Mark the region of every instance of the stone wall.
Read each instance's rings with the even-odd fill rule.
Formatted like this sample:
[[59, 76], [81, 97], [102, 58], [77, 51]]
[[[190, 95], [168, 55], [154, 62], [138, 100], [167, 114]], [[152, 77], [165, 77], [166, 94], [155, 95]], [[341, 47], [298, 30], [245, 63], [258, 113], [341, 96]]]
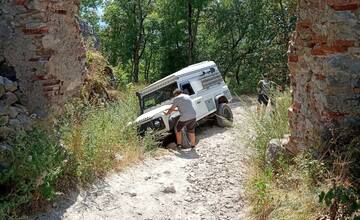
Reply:
[[76, 18], [79, 8], [79, 0], [0, 0], [0, 76], [5, 76], [17, 82], [19, 87], [19, 93], [23, 93], [20, 103], [26, 106], [31, 113], [35, 113], [39, 116], [45, 116], [48, 111], [50, 106], [60, 106], [68, 97], [78, 93], [83, 82], [85, 71], [85, 49], [81, 38], [78, 24]]
[[16, 134], [17, 131], [29, 129], [31, 128], [31, 121], [28, 110], [25, 106], [21, 105], [19, 97], [21, 94], [19, 93], [18, 86], [17, 82], [12, 81], [5, 77], [0, 76], [0, 143], [6, 140], [7, 137], [12, 134]]
[[321, 141], [327, 140], [333, 128], [341, 128], [359, 126], [360, 98], [360, 0], [299, 0], [299, 15], [295, 32], [292, 37], [289, 48], [288, 64], [290, 69], [293, 103], [289, 111], [291, 134], [289, 147], [296, 151], [316, 145]]

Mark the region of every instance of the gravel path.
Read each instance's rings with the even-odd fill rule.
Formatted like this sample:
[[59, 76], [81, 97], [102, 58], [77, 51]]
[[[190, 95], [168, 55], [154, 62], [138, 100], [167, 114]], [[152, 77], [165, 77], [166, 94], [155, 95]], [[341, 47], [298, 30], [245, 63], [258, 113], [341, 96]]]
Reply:
[[202, 125], [199, 129], [199, 143], [196, 150], [170, 150], [169, 154], [156, 158], [149, 158], [141, 163], [131, 167], [122, 172], [110, 174], [105, 180], [94, 185], [86, 191], [75, 193], [48, 213], [38, 217], [38, 219], [98, 220], [100, 219], [119, 220], [137, 219], [141, 220], [190, 219], [246, 219], [246, 207], [244, 199], [244, 183], [250, 151], [242, 139], [241, 134], [245, 129], [246, 120], [243, 116], [245, 102], [237, 102], [232, 105], [235, 121], [235, 128], [228, 129], [220, 128], [214, 125]]

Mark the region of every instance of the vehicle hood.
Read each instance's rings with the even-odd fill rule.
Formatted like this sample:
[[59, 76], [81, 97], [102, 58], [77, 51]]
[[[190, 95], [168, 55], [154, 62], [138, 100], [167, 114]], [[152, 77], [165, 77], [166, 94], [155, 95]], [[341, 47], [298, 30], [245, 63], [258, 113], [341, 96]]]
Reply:
[[152, 119], [153, 118], [162, 116], [164, 111], [169, 109], [171, 106], [171, 104], [167, 104], [169, 105], [164, 105], [156, 108], [139, 116], [135, 121], [136, 123], [140, 123], [148, 121]]

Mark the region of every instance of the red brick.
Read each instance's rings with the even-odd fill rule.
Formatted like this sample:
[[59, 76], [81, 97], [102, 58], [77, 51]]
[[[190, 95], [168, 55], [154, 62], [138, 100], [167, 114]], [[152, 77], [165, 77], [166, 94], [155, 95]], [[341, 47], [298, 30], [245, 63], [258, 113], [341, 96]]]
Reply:
[[315, 48], [311, 50], [311, 54], [317, 56], [326, 55], [327, 53], [321, 48]]
[[41, 48], [36, 50], [36, 55], [41, 56], [41, 57], [49, 59], [50, 57], [54, 52], [52, 49], [49, 49]]
[[353, 93], [360, 94], [360, 87], [356, 87], [352, 89]]
[[40, 60], [40, 58], [38, 57], [34, 58], [30, 58], [28, 61], [32, 62], [36, 62]]
[[291, 55], [291, 53], [288, 57], [288, 62], [298, 62], [298, 56], [296, 55]]
[[46, 86], [48, 87], [44, 87], [43, 90], [44, 92], [48, 92], [57, 90], [60, 88], [56, 86]]
[[340, 46], [332, 45], [334, 46], [328, 46], [324, 45], [324, 46], [317, 47], [312, 49], [311, 52], [312, 55], [321, 55], [319, 56], [330, 54], [338, 53], [342, 53], [347, 51], [348, 47]]
[[335, 40], [333, 44], [333, 46], [342, 47], [350, 47], [354, 46], [354, 41], [352, 40]]
[[313, 35], [311, 38], [311, 43], [316, 44], [326, 44], [327, 40], [327, 37], [325, 36], [321, 36]]
[[298, 29], [306, 29], [311, 27], [312, 23], [308, 20], [303, 20], [305, 21], [298, 21], [297, 24], [296, 23]]
[[15, 0], [15, 4], [18, 5], [25, 5], [27, 2], [27, 0]]
[[297, 113], [299, 113], [301, 108], [301, 103], [294, 101], [294, 102], [291, 107], [292, 112]]
[[62, 9], [58, 9], [53, 12], [60, 14], [65, 15], [67, 14], [67, 11]]
[[328, 5], [336, 11], [354, 11], [358, 9], [359, 7], [359, 3], [355, 1], [343, 0], [342, 1], [336, 0], [328, 0]]
[[341, 112], [328, 111], [324, 111], [323, 114], [326, 118], [331, 120], [336, 119], [334, 120], [339, 119], [340, 119], [346, 115], [347, 115], [347, 113]]
[[39, 28], [23, 28], [22, 30], [25, 35], [36, 35], [48, 33], [48, 28], [46, 27], [43, 27]]
[[323, 74], [315, 74], [315, 78], [318, 80], [325, 80], [326, 78], [327, 77]]
[[46, 87], [59, 85], [60, 84], [60, 80], [53, 79], [50, 79], [46, 80], [44, 83], [43, 81], [43, 86]]
[[38, 81], [45, 80], [46, 79], [46, 75], [37, 75], [34, 77], [34, 81]]

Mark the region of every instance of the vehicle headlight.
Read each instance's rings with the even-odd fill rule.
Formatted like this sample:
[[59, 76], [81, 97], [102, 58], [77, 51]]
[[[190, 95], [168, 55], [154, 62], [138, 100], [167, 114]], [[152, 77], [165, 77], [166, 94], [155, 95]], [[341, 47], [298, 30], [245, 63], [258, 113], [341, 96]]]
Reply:
[[160, 128], [161, 126], [161, 122], [158, 120], [154, 120], [153, 125], [154, 123], [155, 128]]
[[163, 121], [161, 117], [160, 118], [154, 119], [152, 122], [154, 128], [156, 129], [160, 129], [164, 127], [163, 125]]

